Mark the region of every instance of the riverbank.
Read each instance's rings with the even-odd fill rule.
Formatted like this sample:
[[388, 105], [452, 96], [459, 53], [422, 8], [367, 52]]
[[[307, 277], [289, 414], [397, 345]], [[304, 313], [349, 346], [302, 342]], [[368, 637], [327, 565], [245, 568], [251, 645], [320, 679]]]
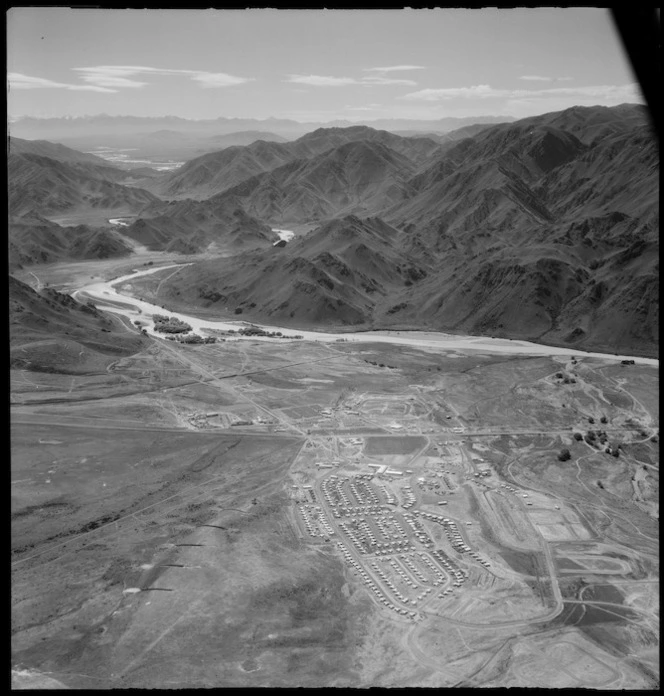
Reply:
[[[658, 359], [635, 356], [610, 354], [577, 350], [567, 347], [543, 345], [523, 340], [449, 334], [440, 332], [391, 330], [334, 332], [316, 331], [261, 324], [253, 321], [249, 324], [268, 332], [280, 332], [287, 338], [300, 337], [304, 340], [324, 342], [377, 342], [428, 349], [463, 351], [474, 351], [483, 353], [546, 356], [558, 355], [599, 358], [613, 361], [632, 360], [636, 363], [658, 367]], [[132, 322], [139, 321], [148, 334], [161, 338], [154, 330], [153, 314], [163, 313], [165, 308], [143, 300], [132, 294], [131, 282], [139, 277], [189, 264], [172, 264], [164, 266], [141, 269], [109, 281], [99, 281], [82, 287], [71, 293], [76, 299], [91, 300], [103, 308], [105, 301], [110, 301], [107, 310], [122, 314]], [[190, 325], [196, 334], [206, 330], [235, 331], [249, 323], [245, 321], [238, 321], [205, 319], [186, 313], [167, 310], [168, 314]], [[111, 303], [131, 299], [132, 308], [112, 305]], [[265, 337], [252, 337], [251, 340], [278, 340]]]

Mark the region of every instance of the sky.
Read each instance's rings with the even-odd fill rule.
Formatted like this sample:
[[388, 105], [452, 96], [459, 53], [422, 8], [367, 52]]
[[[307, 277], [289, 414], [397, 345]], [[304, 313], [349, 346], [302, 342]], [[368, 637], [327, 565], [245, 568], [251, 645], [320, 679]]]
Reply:
[[558, 8], [395, 10], [130, 10], [63, 8], [12, 8], [7, 13], [8, 113], [11, 120], [21, 116], [51, 117], [95, 115], [174, 116], [193, 119], [225, 117], [266, 119], [272, 117], [315, 123], [334, 120], [365, 121], [383, 118], [432, 119], [486, 115], [524, 117], [580, 105], [612, 105], [644, 102], [608, 10], [597, 8]]

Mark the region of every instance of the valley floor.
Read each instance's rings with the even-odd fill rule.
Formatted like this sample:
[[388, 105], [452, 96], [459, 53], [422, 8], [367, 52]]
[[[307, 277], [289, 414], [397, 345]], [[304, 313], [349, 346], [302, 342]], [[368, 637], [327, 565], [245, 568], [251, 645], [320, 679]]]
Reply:
[[[655, 689], [659, 684], [658, 369], [648, 364], [624, 366], [609, 358], [504, 354], [451, 347], [396, 346], [377, 341], [325, 343], [302, 340], [232, 340], [192, 347], [154, 338], [146, 349], [129, 357], [105, 359], [87, 372], [11, 370], [12, 526], [12, 655], [15, 687], [115, 688], [389, 686], [517, 686]], [[93, 279], [107, 280], [139, 265], [137, 259], [51, 267], [40, 281], [76, 288]]]

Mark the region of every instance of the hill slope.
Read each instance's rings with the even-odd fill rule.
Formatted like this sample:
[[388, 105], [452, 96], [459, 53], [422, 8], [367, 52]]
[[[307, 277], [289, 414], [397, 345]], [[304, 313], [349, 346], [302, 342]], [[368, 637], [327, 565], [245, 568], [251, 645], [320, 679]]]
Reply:
[[68, 295], [47, 289], [37, 292], [12, 276], [9, 276], [10, 364], [14, 368], [48, 372], [79, 373], [94, 372], [109, 361], [108, 357], [134, 354], [148, 344], [148, 339], [124, 326], [119, 320], [88, 305], [82, 305]]
[[84, 163], [91, 164], [103, 167], [108, 167], [108, 162], [100, 157], [70, 148], [58, 143], [54, 143], [44, 140], [26, 140], [14, 137], [9, 138], [9, 150], [11, 154], [21, 155], [28, 154], [35, 155], [52, 159], [62, 162], [79, 163]]
[[84, 161], [61, 161], [33, 153], [10, 154], [8, 161], [9, 199], [9, 213], [14, 217], [34, 213], [46, 217], [64, 212], [97, 209], [138, 212], [147, 205], [158, 200], [153, 194], [141, 189], [128, 187], [115, 182], [125, 174], [112, 167], [94, 164]]
[[63, 227], [37, 215], [28, 215], [17, 218], [10, 218], [8, 225], [8, 257], [10, 270], [21, 266], [67, 260], [102, 259], [127, 255], [131, 253], [131, 246], [115, 230], [92, 228], [86, 225]]
[[151, 190], [166, 198], [178, 198], [187, 197], [202, 199], [224, 192], [259, 174], [271, 171], [298, 160], [309, 160], [352, 142], [374, 143], [379, 147], [384, 146], [407, 159], [411, 168], [427, 162], [439, 152], [439, 144], [428, 138], [404, 138], [385, 131], [380, 131], [364, 126], [354, 126], [349, 128], [320, 128], [289, 143], [267, 142], [260, 140], [244, 147], [236, 146], [195, 158], [151, 186]]
[[378, 219], [361, 220], [353, 215], [327, 223], [282, 248], [255, 251], [230, 258], [205, 262], [183, 269], [174, 282], [164, 283], [162, 297], [170, 302], [219, 307], [221, 312], [246, 312], [253, 318], [293, 325], [333, 324], [338, 325], [365, 325], [370, 322], [376, 305], [394, 297], [410, 278], [424, 277], [427, 273], [423, 269], [404, 262], [398, 251], [398, 231]]
[[287, 225], [349, 214], [370, 214], [403, 197], [405, 181], [412, 175], [416, 168], [412, 161], [378, 141], [351, 141], [310, 159], [298, 160], [247, 180], [217, 197], [222, 199], [227, 195], [237, 197], [248, 212], [256, 217]]
[[271, 231], [270, 226], [247, 214], [232, 195], [203, 201], [187, 200], [155, 203], [145, 210], [137, 220], [122, 230], [125, 235], [154, 250], [165, 250], [183, 253], [192, 253], [216, 246], [219, 250], [240, 249], [271, 246], [279, 237]]

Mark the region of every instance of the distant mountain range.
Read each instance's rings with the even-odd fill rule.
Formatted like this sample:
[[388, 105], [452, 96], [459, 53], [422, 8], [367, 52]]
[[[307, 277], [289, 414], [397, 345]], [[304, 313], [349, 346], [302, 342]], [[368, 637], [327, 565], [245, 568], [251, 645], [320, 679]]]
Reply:
[[302, 123], [286, 119], [229, 119], [191, 120], [174, 117], [157, 118], [94, 116], [91, 117], [42, 119], [25, 117], [13, 121], [9, 127], [12, 136], [30, 140], [40, 139], [57, 142], [79, 150], [88, 151], [105, 158], [112, 158], [114, 164], [123, 168], [135, 168], [151, 163], [179, 162], [232, 146], [243, 146], [258, 141], [283, 143], [319, 129], [360, 127], [368, 125], [377, 130], [406, 130], [412, 134], [431, 132], [434, 139], [441, 138], [449, 131], [463, 127], [477, 128], [479, 124], [512, 121], [510, 117], [448, 118], [432, 121], [421, 121], [398, 119], [386, 119], [357, 124], [347, 121], [335, 121], [327, 123]]
[[[215, 241], [237, 250], [234, 256], [194, 264], [160, 285], [160, 304], [216, 307], [222, 316], [241, 312], [245, 318], [299, 326], [333, 325], [360, 328], [421, 328], [514, 337], [586, 349], [655, 354], [658, 346], [658, 240], [659, 156], [645, 109], [634, 104], [615, 107], [579, 107], [508, 123], [468, 123], [447, 134], [394, 133], [365, 126], [318, 128], [288, 143], [260, 140], [196, 157], [175, 171], [124, 181], [127, 171], [106, 175], [96, 161], [77, 161], [68, 153], [24, 152], [10, 166], [10, 183], [16, 171], [11, 198], [25, 219], [40, 214], [33, 203], [42, 199], [49, 205], [85, 205], [91, 193], [136, 206], [137, 220], [122, 233], [153, 248], [191, 252], [215, 248]], [[271, 246], [276, 237], [270, 227], [315, 226], [315, 230], [281, 248]]]
[[163, 130], [193, 134], [225, 135], [246, 131], [270, 132], [288, 138], [298, 137], [318, 128], [344, 128], [359, 125], [366, 125], [379, 130], [406, 130], [424, 132], [444, 133], [470, 124], [494, 123], [514, 121], [511, 116], [447, 117], [435, 120], [384, 119], [355, 122], [339, 120], [324, 123], [312, 122], [299, 122], [294, 120], [273, 118], [259, 119], [225, 118], [194, 120], [171, 116], [161, 117], [142, 117], [97, 115], [71, 118], [46, 118], [24, 117], [13, 120], [9, 127], [11, 136], [29, 139], [46, 139], [58, 141], [66, 137], [114, 136], [143, 133], [148, 134]]

